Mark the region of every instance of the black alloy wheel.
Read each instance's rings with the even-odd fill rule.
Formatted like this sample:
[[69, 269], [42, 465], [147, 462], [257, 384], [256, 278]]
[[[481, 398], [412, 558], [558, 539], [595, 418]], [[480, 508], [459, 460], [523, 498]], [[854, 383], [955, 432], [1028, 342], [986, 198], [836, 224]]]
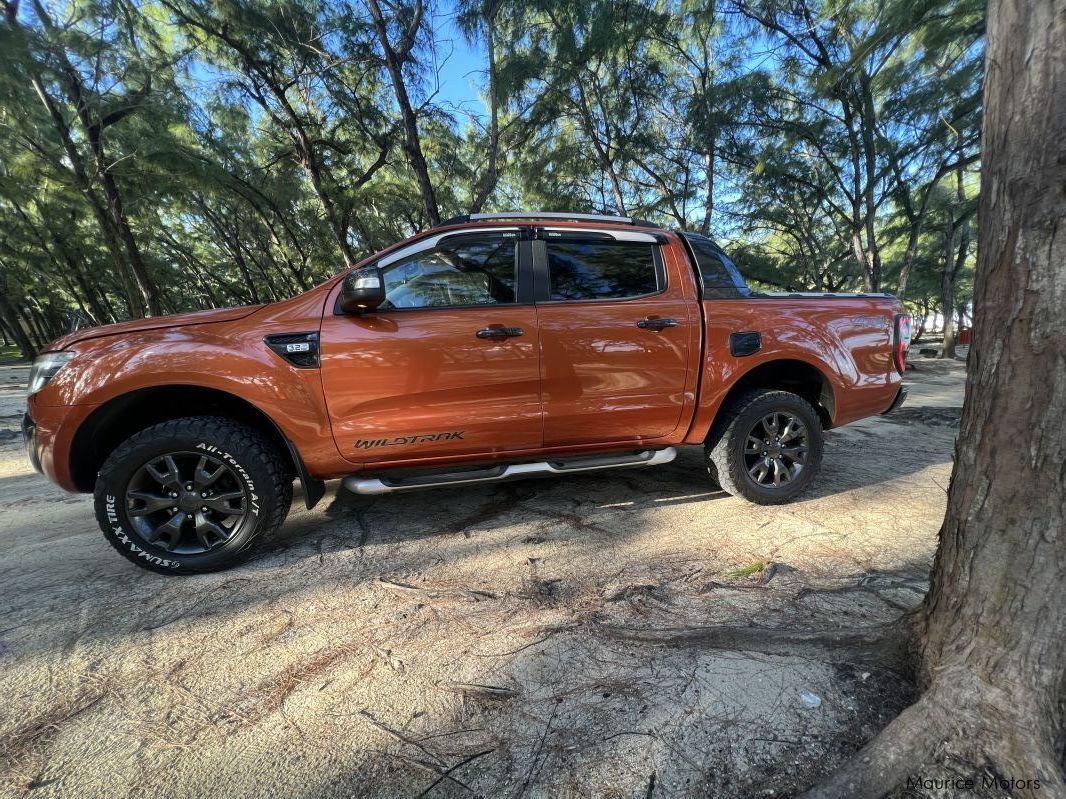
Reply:
[[207, 552], [227, 542], [248, 518], [249, 499], [247, 491], [233, 470], [219, 459], [207, 454], [179, 451], [156, 457], [146, 463], [135, 472], [126, 491], [126, 512], [137, 534], [148, 543], [172, 553], [183, 554], [199, 554]]
[[294, 468], [283, 447], [266, 432], [229, 417], [199, 416], [167, 420], [140, 430], [115, 447], [98, 471], [94, 495], [96, 515], [104, 536], [121, 555], [142, 568], [166, 574], [199, 574], [228, 568], [247, 558], [264, 539], [281, 525], [290, 506]]
[[802, 494], [810, 485], [820, 467], [824, 445], [823, 421], [808, 400], [792, 392], [772, 389], [752, 389], [730, 399], [719, 412], [705, 445], [707, 469], [713, 484], [728, 493], [762, 505], [783, 504]]
[[796, 480], [804, 468], [809, 450], [807, 427], [797, 416], [787, 412], [775, 411], [761, 418], [748, 433], [744, 453], [748, 476], [759, 486], [775, 489], [779, 489]]

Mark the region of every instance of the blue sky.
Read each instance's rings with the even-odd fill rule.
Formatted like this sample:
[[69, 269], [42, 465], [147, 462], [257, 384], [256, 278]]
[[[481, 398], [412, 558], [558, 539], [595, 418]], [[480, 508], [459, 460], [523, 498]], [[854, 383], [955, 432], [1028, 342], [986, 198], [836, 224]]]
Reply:
[[441, 64], [439, 71], [440, 86], [435, 101], [451, 110], [461, 110], [467, 113], [482, 115], [486, 111], [481, 95], [485, 82], [486, 58], [480, 45], [470, 46], [454, 22], [454, 5], [450, 1], [439, 5], [433, 19], [438, 47], [438, 58]]

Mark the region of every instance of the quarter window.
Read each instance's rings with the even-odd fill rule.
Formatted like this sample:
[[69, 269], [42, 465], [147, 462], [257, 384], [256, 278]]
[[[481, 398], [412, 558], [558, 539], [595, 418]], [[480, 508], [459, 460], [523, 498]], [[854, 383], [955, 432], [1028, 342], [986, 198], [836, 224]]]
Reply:
[[448, 238], [433, 248], [412, 255], [383, 268], [386, 296], [382, 308], [408, 308], [508, 304], [516, 303], [517, 263], [517, 235], [470, 235]]
[[691, 248], [701, 275], [704, 299], [726, 299], [747, 296], [748, 292], [744, 281], [732, 261], [710, 240], [699, 236], [686, 234], [686, 238]]
[[546, 245], [549, 277], [549, 299], [555, 301], [612, 299], [641, 296], [655, 293], [661, 288], [653, 243], [609, 241], [548, 241]]

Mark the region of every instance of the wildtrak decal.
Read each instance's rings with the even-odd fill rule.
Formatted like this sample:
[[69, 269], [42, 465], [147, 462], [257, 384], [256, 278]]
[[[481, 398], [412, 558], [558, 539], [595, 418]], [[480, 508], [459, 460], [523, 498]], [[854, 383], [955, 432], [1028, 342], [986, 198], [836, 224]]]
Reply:
[[355, 441], [355, 449], [368, 449], [389, 446], [396, 446], [443, 441], [464, 440], [463, 436], [465, 431], [454, 431], [439, 433], [376, 439], [360, 439]]

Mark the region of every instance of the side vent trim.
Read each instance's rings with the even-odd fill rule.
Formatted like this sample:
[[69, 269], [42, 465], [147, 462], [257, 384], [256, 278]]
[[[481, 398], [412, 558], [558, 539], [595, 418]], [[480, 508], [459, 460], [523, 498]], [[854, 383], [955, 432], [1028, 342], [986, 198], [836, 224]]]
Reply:
[[273, 334], [265, 337], [264, 341], [269, 348], [291, 365], [300, 368], [319, 368], [319, 333], [315, 331], [304, 332]]

